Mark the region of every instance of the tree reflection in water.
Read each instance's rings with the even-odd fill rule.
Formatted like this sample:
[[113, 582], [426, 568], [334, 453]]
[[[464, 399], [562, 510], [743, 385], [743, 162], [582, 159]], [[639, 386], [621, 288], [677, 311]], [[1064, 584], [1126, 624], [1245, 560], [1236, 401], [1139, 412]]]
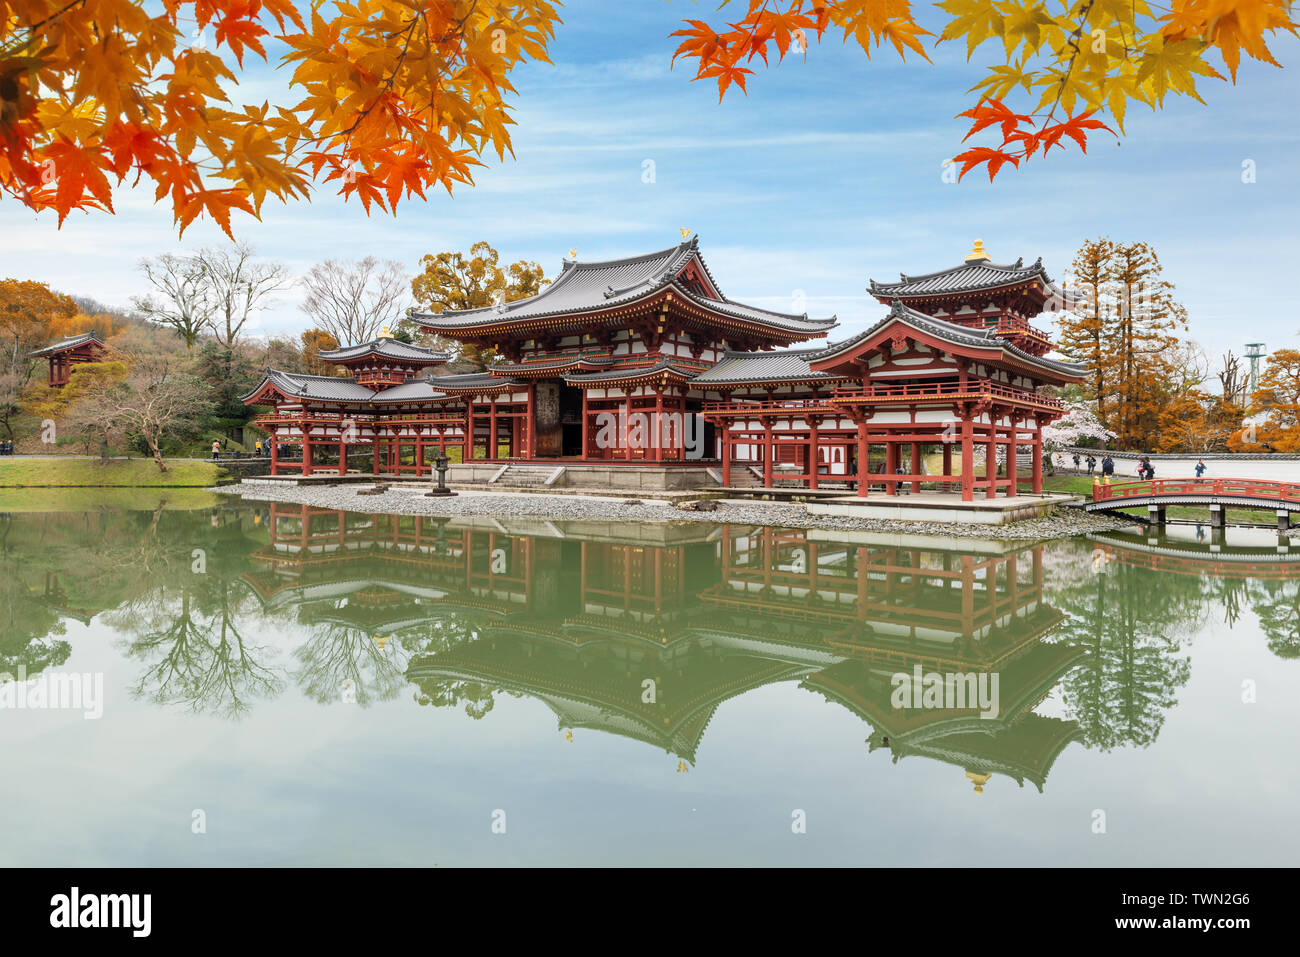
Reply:
[[[69, 623], [100, 620], [122, 635], [116, 647], [139, 668], [130, 689], [141, 700], [235, 719], [291, 687], [321, 706], [349, 700], [366, 707], [399, 699], [408, 685], [419, 706], [459, 709], [475, 720], [490, 714], [500, 694], [538, 698], [554, 711], [561, 729], [592, 728], [649, 742], [689, 762], [720, 703], [763, 685], [793, 680], [870, 724], [869, 748], [956, 764], [981, 785], [993, 771], [1041, 786], [1049, 766], [1071, 739], [1100, 750], [1153, 744], [1190, 675], [1189, 645], [1213, 615], [1235, 624], [1248, 609], [1257, 619], [1274, 656], [1300, 656], [1300, 579], [1265, 556], [1224, 569], [1222, 554], [1129, 538], [983, 548], [904, 547], [885, 539], [850, 544], [818, 540], [800, 531], [698, 525], [567, 530], [557, 523], [540, 535], [508, 534], [499, 523], [347, 513], [296, 506], [240, 504], [211, 510], [109, 510], [5, 516], [0, 526], [1, 668], [33, 674], [69, 660]], [[964, 713], [901, 712], [890, 703], [890, 674], [914, 669], [1002, 674], [1005, 711], [995, 722]], [[1062, 702], [1063, 717], [1044, 718], [1035, 709], [1049, 696]]]

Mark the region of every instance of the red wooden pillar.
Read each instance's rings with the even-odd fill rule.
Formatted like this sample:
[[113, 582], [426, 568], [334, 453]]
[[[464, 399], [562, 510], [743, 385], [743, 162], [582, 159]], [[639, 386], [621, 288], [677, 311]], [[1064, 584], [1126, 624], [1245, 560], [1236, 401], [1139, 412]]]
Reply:
[[1031, 465], [1032, 473], [1031, 477], [1032, 491], [1036, 494], [1041, 494], [1043, 490], [1042, 429], [1036, 424], [1032, 440], [1032, 461]]
[[809, 470], [808, 487], [814, 490], [818, 488], [820, 456], [819, 421], [816, 417], [809, 417], [808, 422], [810, 428], [809, 439]]
[[588, 393], [586, 389], [582, 389], [582, 412], [581, 419], [582, 423], [581, 444], [581, 457], [585, 462], [589, 457], [589, 448], [591, 433], [590, 411]]
[[338, 475], [346, 475], [347, 471], [347, 444], [341, 436], [338, 444], [339, 452]]
[[655, 392], [655, 407], [653, 429], [650, 437], [655, 450], [655, 461], [661, 463], [663, 459], [663, 395], [661, 387], [656, 387]]
[[961, 437], [961, 496], [963, 501], [973, 501], [974, 489], [974, 447], [972, 413], [968, 410], [962, 414]]
[[498, 396], [493, 395], [491, 402], [489, 417], [489, 448], [487, 457], [489, 460], [497, 458], [499, 453], [498, 446], [497, 419], [497, 412]]
[[996, 414], [990, 411], [990, 421], [986, 449], [986, 476], [988, 480], [986, 491], [986, 498], [991, 499], [997, 496], [997, 433]]
[[773, 469], [774, 447], [774, 438], [771, 420], [759, 419], [763, 429], [763, 483], [765, 488], [772, 488], [774, 474]]
[[731, 486], [731, 470], [732, 448], [730, 433], [730, 420], [724, 418], [721, 422], [722, 485]]
[[1019, 449], [1017, 439], [1021, 434], [1021, 427], [1018, 420], [1013, 418], [1011, 422], [1011, 429], [1009, 435], [1011, 439], [1010, 445], [1006, 447], [1006, 476], [1010, 482], [1007, 493], [1012, 499], [1018, 494], [1019, 464], [1015, 455]]
[[302, 456], [302, 463], [301, 474], [305, 476], [312, 474], [312, 452], [310, 436], [310, 431], [304, 426], [303, 433]]
[[885, 484], [886, 494], [897, 495], [899, 490], [898, 482], [892, 478], [897, 475], [899, 463], [899, 446], [893, 435], [888, 433], [884, 436], [886, 445], [885, 466], [885, 474], [887, 478]]
[[865, 422], [860, 422], [857, 427], [857, 445], [858, 449], [857, 460], [857, 493], [860, 498], [868, 496], [869, 470], [869, 448], [867, 430]]
[[623, 429], [622, 438], [624, 453], [624, 458], [629, 461], [633, 458], [630, 439], [631, 419], [633, 414], [632, 397], [625, 388], [623, 399]]

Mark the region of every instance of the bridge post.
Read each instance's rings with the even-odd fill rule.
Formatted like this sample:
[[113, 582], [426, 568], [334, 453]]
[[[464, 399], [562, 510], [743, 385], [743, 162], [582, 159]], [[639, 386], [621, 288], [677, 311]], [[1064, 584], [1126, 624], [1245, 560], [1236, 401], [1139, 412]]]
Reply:
[[1277, 519], [1277, 531], [1284, 532], [1290, 529], [1290, 513], [1288, 510], [1279, 508], [1276, 513]]
[[1226, 510], [1222, 504], [1214, 503], [1209, 506], [1211, 515], [1211, 524], [1212, 528], [1226, 528]]
[[1166, 522], [1166, 507], [1162, 504], [1148, 504], [1148, 519], [1151, 524], [1163, 526]]

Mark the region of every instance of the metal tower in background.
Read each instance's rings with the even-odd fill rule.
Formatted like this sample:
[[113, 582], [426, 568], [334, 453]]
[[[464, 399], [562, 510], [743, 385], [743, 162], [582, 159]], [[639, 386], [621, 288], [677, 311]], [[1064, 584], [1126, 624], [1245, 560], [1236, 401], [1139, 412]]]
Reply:
[[1248, 392], [1248, 396], [1253, 394], [1258, 388], [1258, 375], [1260, 359], [1265, 356], [1265, 343], [1247, 343], [1245, 356], [1250, 362], [1250, 370]]

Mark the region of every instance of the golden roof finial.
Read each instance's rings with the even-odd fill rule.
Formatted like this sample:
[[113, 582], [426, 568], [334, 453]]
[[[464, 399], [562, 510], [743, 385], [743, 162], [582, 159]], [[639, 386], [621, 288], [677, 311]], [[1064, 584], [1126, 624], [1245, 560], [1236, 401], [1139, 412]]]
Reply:
[[686, 227], [681, 227], [680, 230], [682, 240], [685, 241], [690, 237], [692, 230]]
[[991, 777], [991, 773], [966, 771], [966, 775], [974, 784], [974, 793], [978, 795], [983, 793], [984, 785], [988, 782]]
[[972, 251], [966, 255], [965, 260], [967, 262], [984, 260], [986, 261], [991, 258], [983, 246], [982, 239], [976, 238]]
[[383, 339], [390, 338], [394, 338], [387, 324], [382, 326], [377, 338]]
[[577, 247], [572, 247], [569, 251], [568, 255], [571, 260], [576, 260], [578, 249], [577, 251]]

